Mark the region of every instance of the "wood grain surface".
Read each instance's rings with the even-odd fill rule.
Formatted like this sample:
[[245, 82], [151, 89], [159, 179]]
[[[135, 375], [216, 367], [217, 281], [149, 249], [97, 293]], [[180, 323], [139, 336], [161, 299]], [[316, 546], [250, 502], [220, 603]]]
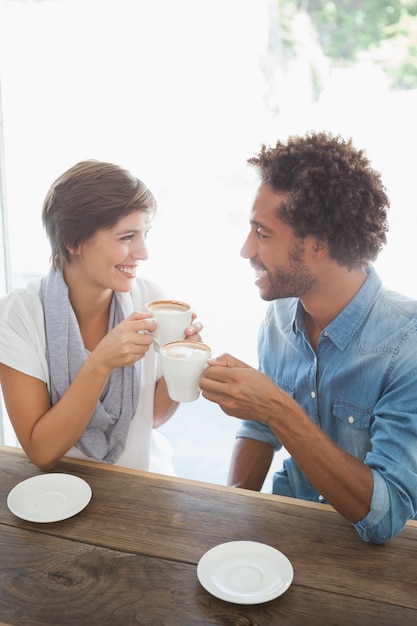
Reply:
[[[72, 460], [62, 460], [54, 471], [67, 472], [84, 478], [92, 486], [93, 496], [87, 508], [73, 518], [54, 523], [36, 524], [17, 519], [6, 507], [7, 493], [21, 480], [42, 473], [18, 450], [0, 446], [0, 623], [67, 626], [150, 624], [191, 626], [195, 624], [256, 625], [274, 626], [282, 624], [387, 625], [417, 623], [417, 595], [415, 591], [417, 568], [417, 524], [411, 523], [393, 540], [382, 546], [364, 543], [351, 526], [329, 507], [235, 489]], [[197, 579], [196, 566], [202, 555], [213, 546], [232, 540], [260, 541], [281, 550], [292, 562], [295, 574], [293, 584], [282, 596], [264, 604], [244, 606], [220, 601], [204, 590]]]

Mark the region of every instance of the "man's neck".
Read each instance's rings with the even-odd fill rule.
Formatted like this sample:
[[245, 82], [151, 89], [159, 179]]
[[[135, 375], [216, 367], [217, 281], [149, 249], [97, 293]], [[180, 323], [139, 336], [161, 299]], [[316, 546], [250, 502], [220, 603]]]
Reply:
[[325, 327], [329, 325], [349, 303], [362, 287], [367, 278], [367, 274], [364, 268], [350, 271], [339, 266], [333, 270], [329, 270], [320, 280], [314, 291], [306, 295], [301, 301], [305, 310], [304, 317], [305, 324], [312, 346], [316, 349], [321, 333]]

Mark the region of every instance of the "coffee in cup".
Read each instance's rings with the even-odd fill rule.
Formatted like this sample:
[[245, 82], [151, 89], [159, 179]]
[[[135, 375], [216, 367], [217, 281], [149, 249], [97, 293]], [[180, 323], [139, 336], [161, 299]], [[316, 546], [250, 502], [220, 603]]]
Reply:
[[173, 341], [184, 339], [186, 328], [190, 325], [192, 317], [192, 310], [190, 304], [176, 300], [155, 300], [147, 304], [146, 308], [148, 312], [152, 313], [157, 325], [156, 330], [152, 333], [154, 340], [154, 346], [156, 351], [160, 351], [160, 348], [166, 343]]

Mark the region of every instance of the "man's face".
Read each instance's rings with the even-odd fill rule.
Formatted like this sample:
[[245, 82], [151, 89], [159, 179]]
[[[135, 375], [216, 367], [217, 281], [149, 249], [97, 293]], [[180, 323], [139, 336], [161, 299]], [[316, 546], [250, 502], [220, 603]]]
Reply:
[[255, 269], [256, 277], [255, 283], [259, 288], [261, 298], [267, 301], [289, 297], [297, 297], [301, 298], [312, 290], [316, 284], [317, 280], [307, 264], [304, 244], [304, 240], [296, 237], [292, 228], [287, 224], [277, 217], [280, 205], [284, 202], [288, 194], [284, 192], [275, 192], [267, 185], [262, 184], [259, 189], [255, 199], [250, 217], [251, 230], [241, 250], [241, 255], [250, 260], [251, 266]]

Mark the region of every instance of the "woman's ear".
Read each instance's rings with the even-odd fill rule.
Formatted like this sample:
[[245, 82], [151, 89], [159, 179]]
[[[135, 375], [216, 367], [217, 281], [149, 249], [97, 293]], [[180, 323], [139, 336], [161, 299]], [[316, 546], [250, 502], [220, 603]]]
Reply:
[[67, 244], [65, 244], [65, 246], [69, 253], [73, 256], [77, 256], [79, 253], [79, 247], [75, 247]]

